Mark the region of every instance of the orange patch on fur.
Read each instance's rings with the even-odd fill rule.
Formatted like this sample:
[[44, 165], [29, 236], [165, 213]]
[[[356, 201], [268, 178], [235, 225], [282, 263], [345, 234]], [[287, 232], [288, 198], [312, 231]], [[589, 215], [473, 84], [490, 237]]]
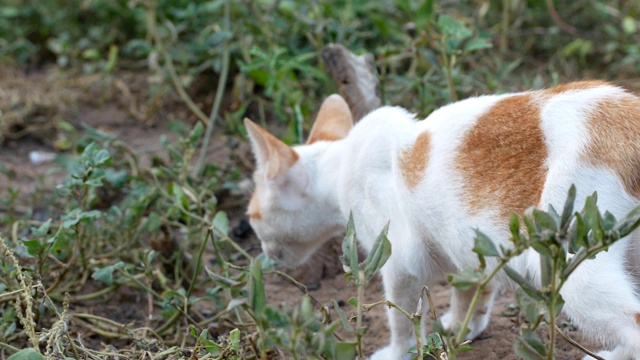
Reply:
[[591, 80], [587, 81], [572, 82], [565, 84], [559, 85], [544, 91], [545, 93], [555, 95], [563, 92], [579, 90], [584, 90], [600, 86], [605, 86], [610, 84], [604, 81], [598, 80]]
[[587, 122], [591, 135], [591, 140], [582, 159], [594, 166], [605, 166], [612, 169], [617, 173], [627, 192], [640, 198], [640, 98], [630, 95], [625, 95], [621, 97], [606, 99], [598, 102], [587, 118]]
[[259, 198], [257, 194], [257, 191], [254, 191], [249, 203], [247, 213], [250, 219], [254, 220], [258, 220], [262, 218], [261, 212], [260, 209], [260, 205]]
[[409, 189], [415, 188], [422, 178], [428, 162], [430, 145], [430, 137], [428, 132], [422, 132], [417, 138], [414, 144], [409, 148], [403, 151], [399, 159], [400, 169], [406, 184]]
[[513, 212], [520, 213], [530, 206], [538, 204], [545, 181], [547, 170], [544, 164], [547, 155], [547, 151], [540, 125], [540, 109], [532, 100], [529, 94], [512, 96], [500, 101], [485, 113], [479, 117], [474, 127], [467, 132], [457, 156], [457, 163], [465, 182], [464, 188], [468, 203], [474, 213], [488, 207], [497, 206], [501, 215], [507, 217]]
[[640, 325], [640, 313], [636, 313], [634, 317], [635, 317], [635, 320], [636, 324]]

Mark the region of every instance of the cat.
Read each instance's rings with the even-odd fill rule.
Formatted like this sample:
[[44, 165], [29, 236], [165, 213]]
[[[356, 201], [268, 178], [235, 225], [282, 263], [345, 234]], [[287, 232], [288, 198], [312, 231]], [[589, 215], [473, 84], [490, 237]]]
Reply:
[[[442, 107], [420, 122], [404, 108], [386, 106], [372, 111], [354, 126], [348, 104], [338, 95], [331, 95], [323, 102], [306, 143], [291, 148], [252, 121], [244, 119], [257, 164], [254, 175], [255, 189], [246, 212], [266, 254], [294, 266], [304, 262], [324, 241], [344, 233], [349, 214], [353, 213], [359, 244], [367, 253], [388, 221], [392, 255], [381, 271], [386, 298], [408, 310], [415, 309], [422, 286], [440, 281], [446, 274], [479, 264], [473, 251], [474, 229], [478, 229], [503, 246], [509, 246], [509, 217], [534, 205], [546, 211], [550, 204], [560, 210], [572, 183], [577, 187], [576, 204], [584, 204], [585, 198], [597, 190], [599, 208], [621, 218], [640, 203], [640, 99], [618, 87], [602, 81], [582, 81], [536, 91], [474, 97]], [[640, 298], [629, 270], [630, 254], [639, 242], [638, 231], [582, 265], [572, 275], [561, 291], [565, 304], [563, 311], [585, 334], [602, 342], [612, 350], [599, 353], [607, 359], [640, 359]], [[416, 344], [411, 322], [394, 309], [387, 309], [391, 335], [390, 344], [371, 355], [372, 360], [411, 359], [407, 351]], [[468, 339], [474, 339], [487, 327], [495, 294], [508, 280], [500, 274], [481, 298], [469, 327]], [[474, 291], [453, 290], [450, 310], [441, 319], [446, 328], [462, 322]], [[510, 266], [540, 283], [539, 255], [532, 250], [511, 261]]]

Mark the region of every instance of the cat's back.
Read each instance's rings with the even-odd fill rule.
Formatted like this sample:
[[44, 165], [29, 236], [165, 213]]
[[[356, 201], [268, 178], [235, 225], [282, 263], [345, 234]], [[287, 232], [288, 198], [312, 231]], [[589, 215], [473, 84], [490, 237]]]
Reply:
[[[521, 212], [531, 205], [539, 205], [549, 178], [559, 179], [557, 189], [603, 173], [610, 174], [619, 181], [630, 196], [640, 197], [640, 99], [611, 84], [600, 81], [586, 81], [566, 84], [549, 89], [501, 95], [483, 96], [460, 101], [437, 110], [417, 125], [419, 129], [400, 154], [400, 169], [407, 187], [415, 192], [423, 181], [432, 187], [439, 181], [450, 188], [456, 186], [454, 197], [463, 199], [472, 214], [491, 208], [506, 216], [513, 212]], [[585, 180], [585, 187], [594, 187]], [[423, 156], [416, 156], [416, 152], [424, 152]], [[418, 167], [416, 161], [425, 162]]]

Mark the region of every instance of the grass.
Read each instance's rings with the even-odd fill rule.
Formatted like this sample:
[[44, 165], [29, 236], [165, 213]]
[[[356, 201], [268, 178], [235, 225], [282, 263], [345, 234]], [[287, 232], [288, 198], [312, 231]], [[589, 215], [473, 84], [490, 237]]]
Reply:
[[[52, 188], [42, 185], [32, 194], [24, 192], [11, 180], [12, 170], [0, 162], [0, 171], [6, 178], [0, 220], [3, 254], [0, 258], [0, 346], [4, 355], [17, 354], [42, 357], [106, 358], [117, 355], [136, 359], [148, 353], [160, 358], [207, 356], [214, 359], [277, 358], [282, 354], [348, 359], [367, 341], [361, 318], [363, 286], [379, 266], [363, 264], [364, 280], [355, 272], [355, 322], [338, 306], [319, 307], [303, 286], [261, 257], [257, 258], [231, 238], [229, 217], [238, 207], [225, 208], [225, 200], [247, 171], [239, 159], [244, 155], [230, 144], [230, 154], [237, 162], [206, 163], [204, 155], [211, 134], [225, 133], [232, 145], [243, 139], [242, 117], [249, 116], [260, 123], [277, 122], [288, 142], [298, 142], [322, 98], [337, 89], [325, 72], [317, 56], [324, 45], [338, 41], [356, 53], [373, 52], [377, 62], [383, 103], [403, 106], [423, 115], [449, 102], [472, 95], [544, 87], [569, 79], [600, 77], [614, 79], [635, 76], [640, 69], [640, 7], [633, 1], [580, 0], [553, 7], [551, 1], [483, 1], [473, 5], [442, 1], [397, 1], [392, 3], [358, 0], [327, 2], [274, 1], [58, 0], [9, 0], [0, 5], [0, 59], [5, 66], [32, 73], [57, 73], [53, 82], [41, 82], [46, 91], [18, 92], [21, 85], [13, 82], [0, 88], [0, 139], [5, 142], [42, 139], [61, 152], [57, 164], [67, 176]], [[80, 102], [96, 106], [115, 100], [123, 102], [136, 122], [153, 123], [170, 107], [179, 121], [172, 126], [180, 140], [161, 142], [162, 153], [145, 166], [135, 150], [122, 140], [96, 128], [75, 126], [64, 120]], [[266, 303], [263, 276], [269, 272], [300, 288], [303, 301], [297, 306], [281, 308]], [[434, 334], [415, 352], [455, 351], [464, 335]], [[136, 301], [120, 303], [122, 318], [105, 312], [108, 302], [131, 295]], [[144, 314], [131, 322], [124, 311], [131, 305]], [[553, 292], [539, 299], [553, 311]], [[349, 264], [353, 272], [360, 266], [357, 258]], [[418, 315], [404, 308], [406, 315], [414, 321]], [[552, 274], [568, 264], [554, 264]], [[532, 330], [522, 330], [530, 343]], [[130, 81], [132, 72], [144, 81]]]

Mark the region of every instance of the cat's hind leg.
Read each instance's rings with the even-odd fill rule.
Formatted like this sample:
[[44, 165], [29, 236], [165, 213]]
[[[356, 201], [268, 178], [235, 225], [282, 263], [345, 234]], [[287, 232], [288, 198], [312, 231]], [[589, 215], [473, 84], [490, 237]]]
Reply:
[[634, 285], [632, 278], [625, 268], [625, 254], [630, 238], [620, 240], [610, 248], [608, 252], [599, 253], [595, 259], [585, 261], [571, 274], [561, 291], [565, 304], [563, 308], [565, 312], [587, 336], [598, 339], [606, 346], [613, 349], [608, 355], [607, 360], [640, 360], [640, 299], [635, 292]]

